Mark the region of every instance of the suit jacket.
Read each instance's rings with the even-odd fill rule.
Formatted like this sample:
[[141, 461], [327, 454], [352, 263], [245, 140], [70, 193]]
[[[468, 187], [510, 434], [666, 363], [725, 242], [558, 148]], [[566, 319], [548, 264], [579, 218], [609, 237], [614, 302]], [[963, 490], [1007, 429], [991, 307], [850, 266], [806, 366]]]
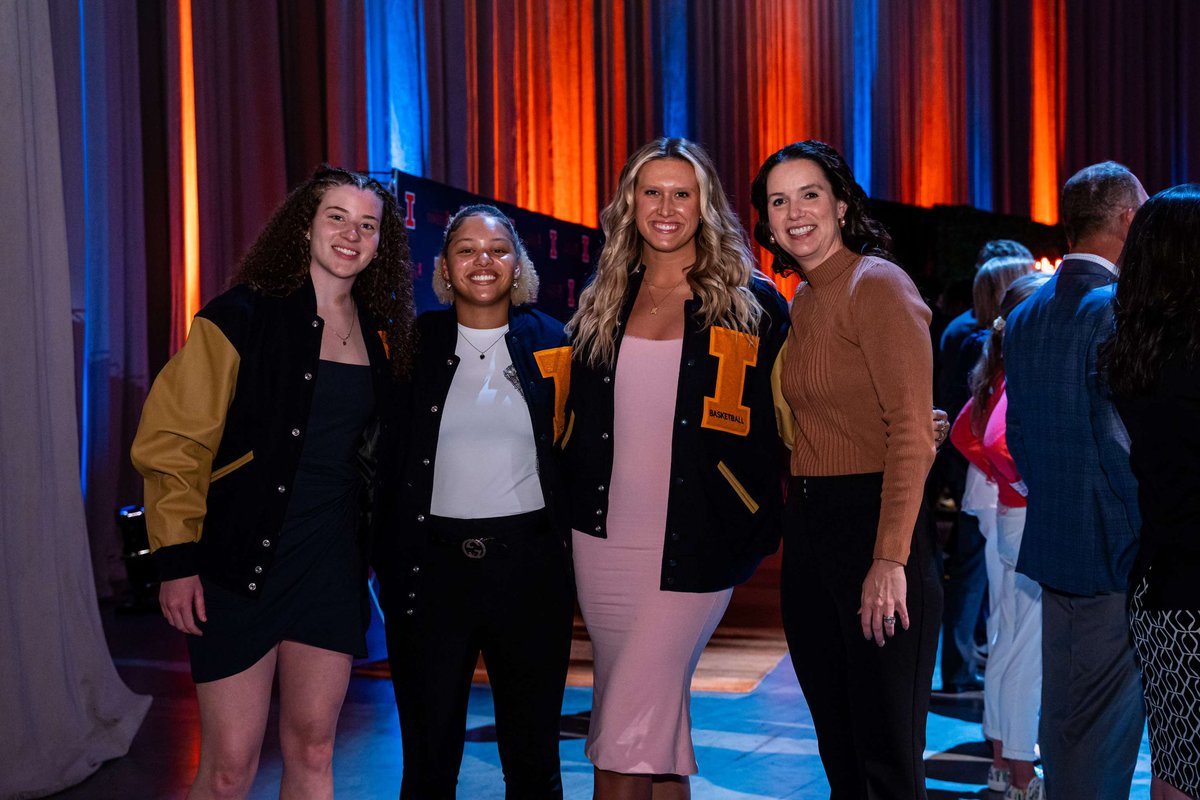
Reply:
[[1004, 355], [1008, 394], [1007, 433], [1009, 449], [1028, 488], [1028, 513], [1017, 570], [1056, 591], [1085, 596], [1125, 591], [1137, 549], [1140, 521], [1137, 503], [1137, 485], [1129, 462], [1129, 437], [1097, 372], [1097, 348], [1113, 333], [1115, 276], [1098, 263], [1068, 258], [1055, 276], [1009, 316], [1004, 335]]

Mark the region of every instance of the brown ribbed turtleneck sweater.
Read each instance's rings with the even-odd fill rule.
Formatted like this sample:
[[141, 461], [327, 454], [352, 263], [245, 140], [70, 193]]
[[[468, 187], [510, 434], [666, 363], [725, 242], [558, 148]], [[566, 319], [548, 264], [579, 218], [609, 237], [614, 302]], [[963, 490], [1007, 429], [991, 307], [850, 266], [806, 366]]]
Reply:
[[808, 281], [798, 288], [792, 305], [787, 357], [782, 370], [780, 386], [797, 422], [791, 461], [791, 474], [810, 477], [883, 472], [881, 514], [873, 556], [906, 564], [923, 493], [924, 483], [935, 454], [931, 425], [932, 351], [929, 330], [931, 313], [909, 276], [895, 264], [876, 257], [860, 256], [844, 248], [804, 274]]

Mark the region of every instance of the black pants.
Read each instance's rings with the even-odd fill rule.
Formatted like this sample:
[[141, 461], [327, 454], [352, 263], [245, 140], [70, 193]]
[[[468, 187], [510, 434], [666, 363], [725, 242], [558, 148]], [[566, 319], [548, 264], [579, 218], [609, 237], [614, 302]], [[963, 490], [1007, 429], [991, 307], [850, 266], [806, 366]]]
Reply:
[[923, 519], [918, 522], [905, 572], [910, 629], [896, 625], [896, 634], [881, 648], [863, 636], [858, 615], [862, 584], [872, 561], [881, 501], [881, 473], [817, 478], [794, 478], [790, 484], [781, 581], [783, 622], [793, 664], [813, 718], [821, 757], [831, 788], [831, 800], [876, 800], [882, 798], [926, 798], [923, 754], [926, 723], [942, 605], [940, 582], [932, 566], [931, 537]]
[[[441, 800], [454, 797], [463, 751], [469, 693], [476, 661], [482, 651], [493, 693], [498, 748], [505, 779], [507, 798], [563, 798], [559, 759], [559, 724], [572, 635], [573, 595], [564, 543], [548, 531], [544, 513], [483, 520], [430, 519], [432, 533], [412, 616], [399, 605], [387, 615], [387, 643], [404, 750], [401, 800]], [[461, 541], [485, 536], [483, 558], [469, 558]], [[481, 548], [467, 546], [477, 556]]]

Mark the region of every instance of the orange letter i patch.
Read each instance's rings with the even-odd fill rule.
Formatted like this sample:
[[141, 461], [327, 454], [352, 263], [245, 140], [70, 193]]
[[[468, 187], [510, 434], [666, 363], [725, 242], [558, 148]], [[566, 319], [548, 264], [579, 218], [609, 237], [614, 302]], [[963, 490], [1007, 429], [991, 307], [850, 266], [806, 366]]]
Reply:
[[563, 433], [565, 422], [565, 408], [570, 386], [571, 368], [571, 346], [565, 346], [538, 351], [533, 354], [542, 377], [553, 380], [555, 395], [553, 429], [556, 442]]
[[715, 326], [710, 329], [710, 354], [718, 358], [718, 368], [714, 395], [705, 397], [702, 427], [746, 437], [750, 429], [750, 409], [741, 403], [747, 368], [756, 365], [759, 337]]

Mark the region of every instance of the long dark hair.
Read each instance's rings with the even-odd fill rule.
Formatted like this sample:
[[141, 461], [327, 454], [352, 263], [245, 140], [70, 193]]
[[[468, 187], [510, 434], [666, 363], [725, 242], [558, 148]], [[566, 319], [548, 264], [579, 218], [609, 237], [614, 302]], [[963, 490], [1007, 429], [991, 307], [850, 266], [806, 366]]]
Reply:
[[1100, 367], [1115, 395], [1132, 396], [1151, 392], [1168, 361], [1178, 359], [1191, 366], [1200, 360], [1200, 232], [1200, 184], [1188, 183], [1164, 190], [1147, 201], [1135, 214], [1120, 259], [1120, 276], [1116, 288], [1115, 335], [1100, 349]]
[[1009, 285], [1001, 300], [999, 316], [987, 326], [991, 327], [985, 337], [982, 353], [969, 375], [969, 385], [972, 393], [973, 407], [970, 421], [972, 431], [981, 438], [988, 419], [988, 402], [994, 390], [996, 381], [1003, 369], [1003, 356], [1002, 347], [1005, 322], [1012, 311], [1049, 280], [1049, 276], [1041, 273], [1033, 273], [1018, 278]]
[[383, 326], [391, 365], [397, 375], [405, 374], [411, 365], [415, 347], [413, 323], [415, 317], [409, 247], [403, 219], [394, 196], [379, 182], [365, 175], [325, 164], [317, 168], [309, 179], [292, 190], [275, 212], [242, 260], [233, 281], [234, 285], [244, 284], [263, 294], [284, 296], [300, 288], [309, 274], [311, 261], [310, 244], [305, 235], [310, 228], [324, 193], [334, 186], [350, 186], [372, 192], [381, 199], [383, 208], [380, 224], [380, 242], [375, 258], [356, 278], [352, 291], [355, 301]]
[[835, 197], [847, 204], [841, 236], [844, 246], [858, 254], [878, 256], [893, 261], [891, 237], [882, 224], [870, 216], [867, 209], [868, 198], [840, 153], [828, 144], [815, 140], [807, 140], [787, 145], [767, 158], [759, 169], [751, 188], [751, 201], [757, 215], [753, 231], [754, 239], [774, 256], [772, 269], [779, 274], [800, 273], [800, 267], [793, 257], [773, 240], [769, 223], [767, 203], [767, 180], [770, 173], [776, 166], [787, 161], [802, 159], [811, 161], [820, 167], [831, 187]]

